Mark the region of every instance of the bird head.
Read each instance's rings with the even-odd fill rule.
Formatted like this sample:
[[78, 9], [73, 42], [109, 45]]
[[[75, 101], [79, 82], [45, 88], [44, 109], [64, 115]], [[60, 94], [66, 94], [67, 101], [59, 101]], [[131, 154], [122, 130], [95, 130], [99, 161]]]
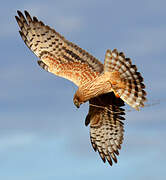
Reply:
[[80, 100], [78, 96], [76, 95], [75, 95], [73, 100], [74, 104], [78, 109], [82, 103], [81, 101], [80, 103]]

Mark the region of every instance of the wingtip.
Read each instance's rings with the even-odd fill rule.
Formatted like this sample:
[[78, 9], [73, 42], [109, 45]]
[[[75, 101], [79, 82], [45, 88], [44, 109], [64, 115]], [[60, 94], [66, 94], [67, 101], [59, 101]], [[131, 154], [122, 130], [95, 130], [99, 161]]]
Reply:
[[118, 54], [118, 50], [116, 48], [114, 49], [113, 50], [112, 52]]
[[27, 12], [29, 14], [27, 10], [24, 10], [25, 15]]
[[114, 152], [118, 157], [119, 155], [119, 151], [118, 150], [114, 150]]
[[27, 21], [30, 23], [32, 21], [33, 21], [31, 16], [27, 10], [24, 11]]
[[19, 20], [18, 16], [15, 16], [16, 21], [18, 22]]
[[17, 10], [17, 13], [19, 16], [23, 16], [22, 12], [19, 10]]
[[33, 21], [38, 22], [37, 16], [36, 18], [34, 15], [33, 20]]
[[97, 149], [96, 144], [92, 142], [92, 141], [91, 139], [91, 144], [95, 152], [97, 151]]
[[21, 13], [21, 11], [19, 10], [17, 10], [17, 14]]
[[29, 12], [26, 10], [24, 10], [24, 12], [26, 16], [30, 16]]
[[21, 32], [23, 31], [19, 31], [19, 32], [22, 38], [23, 33]]
[[90, 116], [88, 112], [88, 116], [87, 114], [85, 121], [85, 126], [88, 126], [90, 123]]
[[114, 162], [117, 163], [118, 161], [116, 156], [114, 155], [116, 154], [112, 154], [111, 156]]
[[103, 156], [99, 151], [99, 154], [101, 158], [104, 163], [106, 162], [105, 156]]
[[107, 160], [110, 166], [114, 165], [113, 164], [112, 160], [110, 159], [112, 158], [108, 159]]

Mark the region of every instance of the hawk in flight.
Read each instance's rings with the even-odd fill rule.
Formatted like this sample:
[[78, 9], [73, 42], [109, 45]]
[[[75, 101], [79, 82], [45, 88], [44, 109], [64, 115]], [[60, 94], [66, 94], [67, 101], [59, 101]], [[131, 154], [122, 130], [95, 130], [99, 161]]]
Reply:
[[19, 15], [15, 17], [20, 28], [19, 32], [24, 42], [37, 56], [40, 60], [38, 62], [39, 66], [45, 70], [58, 76], [68, 79], [77, 85], [78, 89], [75, 94], [73, 100], [76, 107], [79, 108], [81, 104], [89, 101], [89, 111], [84, 122], [86, 126], [90, 124], [90, 139], [94, 150], [98, 152], [103, 162], [108, 161], [111, 166], [113, 162], [117, 163], [117, 156], [119, 153], [123, 139], [123, 134], [124, 130], [123, 123], [125, 113], [123, 107], [125, 102], [137, 110], [144, 106], [144, 102], [146, 99], [146, 93], [144, 90], [145, 86], [141, 74], [137, 71], [137, 67], [133, 65], [130, 59], [125, 57], [124, 52], [119, 52], [115, 49], [112, 51], [107, 49], [105, 56], [104, 64], [103, 64], [93, 56], [75, 44], [67, 40], [60, 34], [53, 29], [46, 25], [35, 17], [32, 18], [29, 13], [25, 10], [25, 17], [20, 11], [16, 11]]

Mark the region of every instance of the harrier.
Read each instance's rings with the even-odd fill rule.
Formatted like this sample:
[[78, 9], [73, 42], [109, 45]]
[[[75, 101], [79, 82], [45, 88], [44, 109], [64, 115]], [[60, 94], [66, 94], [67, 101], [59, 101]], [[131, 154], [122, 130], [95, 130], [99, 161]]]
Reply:
[[124, 130], [123, 123], [125, 113], [123, 107], [125, 102], [137, 110], [144, 106], [144, 102], [146, 99], [146, 93], [144, 90], [145, 86], [143, 83], [143, 79], [136, 66], [132, 64], [130, 59], [125, 57], [124, 52], [119, 52], [115, 49], [106, 51], [105, 59], [103, 64], [93, 56], [75, 44], [67, 40], [61, 35], [53, 29], [46, 25], [35, 17], [32, 18], [29, 13], [25, 10], [25, 17], [20, 11], [16, 11], [19, 15], [15, 17], [20, 28], [19, 32], [26, 45], [36, 54], [39, 59], [38, 63], [41, 68], [58, 76], [68, 79], [77, 85], [78, 89], [75, 94], [73, 100], [74, 104], [78, 109], [82, 103], [89, 101], [89, 111], [84, 122], [86, 126], [90, 124], [90, 140], [95, 151], [98, 151], [100, 156], [104, 162], [108, 161], [111, 166], [113, 162], [117, 163], [117, 156], [119, 153], [123, 139], [123, 134]]

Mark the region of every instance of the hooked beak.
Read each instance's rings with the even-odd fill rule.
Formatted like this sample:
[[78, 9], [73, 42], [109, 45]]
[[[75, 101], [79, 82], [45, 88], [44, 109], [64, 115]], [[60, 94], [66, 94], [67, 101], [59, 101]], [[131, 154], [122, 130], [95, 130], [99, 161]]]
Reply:
[[76, 104], [76, 107], [79, 108], [80, 106], [80, 104]]
[[74, 103], [77, 108], [81, 107], [80, 106], [80, 103], [77, 101], [74, 102]]
[[74, 101], [74, 105], [78, 108], [79, 108], [81, 104], [78, 100], [78, 99], [75, 98]]

